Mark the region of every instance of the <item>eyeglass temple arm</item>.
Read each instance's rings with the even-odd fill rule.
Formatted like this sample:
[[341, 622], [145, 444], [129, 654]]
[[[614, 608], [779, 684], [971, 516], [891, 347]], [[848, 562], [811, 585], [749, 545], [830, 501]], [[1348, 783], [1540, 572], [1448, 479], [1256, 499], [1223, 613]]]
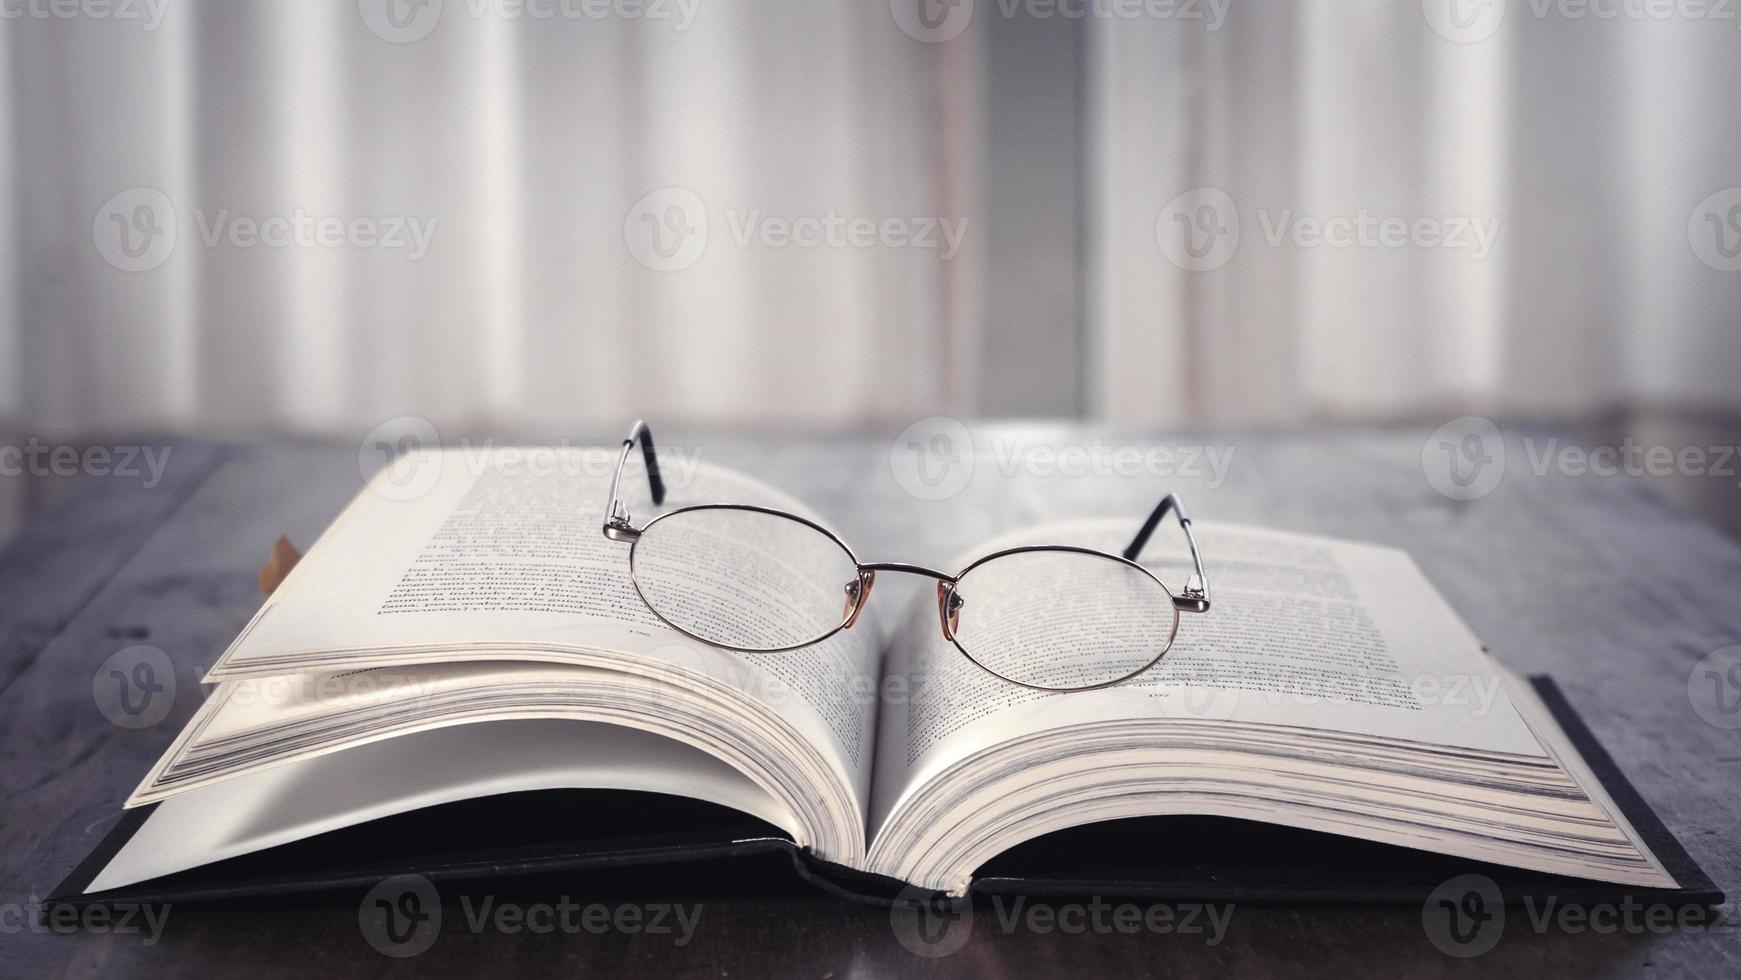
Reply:
[[1173, 597], [1174, 604], [1182, 612], [1206, 612], [1210, 609], [1209, 590], [1200, 555], [1191, 528], [1191, 519], [1176, 495], [1168, 493], [1151, 513], [1123, 553], [1123, 558], [1135, 562], [1158, 525], [1170, 511], [1174, 513], [1184, 533], [1191, 555], [1194, 571], [1182, 594]]
[[621, 454], [611, 485], [610, 498], [603, 527], [604, 536], [612, 540], [633, 540], [641, 532], [633, 526], [627, 508], [621, 498], [620, 485], [623, 473], [634, 446], [638, 441], [641, 446], [654, 504], [662, 505], [666, 495], [665, 486], [658, 467], [655, 445], [649, 428], [643, 420], [636, 420], [624, 441]]

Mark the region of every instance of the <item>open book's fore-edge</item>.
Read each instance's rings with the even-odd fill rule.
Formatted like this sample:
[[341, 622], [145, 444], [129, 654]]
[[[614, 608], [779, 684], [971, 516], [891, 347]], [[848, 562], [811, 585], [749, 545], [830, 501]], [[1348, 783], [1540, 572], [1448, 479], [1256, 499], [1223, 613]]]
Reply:
[[[405, 863], [351, 871], [297, 867], [255, 872], [254, 876], [194, 873], [105, 892], [89, 892], [88, 886], [152, 813], [152, 807], [128, 811], [45, 900], [45, 908], [210, 902], [330, 894], [338, 902], [395, 874], [421, 875], [438, 884], [480, 887], [506, 876], [559, 873], [565, 876], [654, 863], [690, 862], [719, 870], [695, 883], [711, 891], [721, 886], [710, 875], [734, 876], [735, 863], [786, 854], [799, 878], [839, 898], [880, 905], [915, 899], [915, 893], [896, 880], [821, 861], [787, 840], [718, 828], [717, 833], [700, 832], [684, 843], [625, 847], [617, 840], [543, 850], [536, 858], [467, 845], [459, 855], [436, 864]], [[1159, 902], [1214, 902], [1417, 907], [1443, 879], [1408, 874], [1397, 861], [1377, 861], [1353, 869], [1345, 881], [1328, 874], [1306, 879], [1289, 869], [1200, 872], [1190, 862], [1172, 867], [1128, 867], [1114, 879], [1072, 873], [1066, 868], [1043, 874], [1002, 874], [975, 879], [973, 893], [1064, 897], [1141, 898]], [[1645, 904], [1717, 906], [1727, 899], [1630, 784], [1549, 677], [1529, 679], [1570, 740], [1677, 881], [1675, 889], [1639, 889], [1588, 881], [1509, 873], [1509, 869], [1484, 867], [1506, 905], [1539, 904], [1550, 895], [1561, 906], [1612, 904], [1629, 900]]]

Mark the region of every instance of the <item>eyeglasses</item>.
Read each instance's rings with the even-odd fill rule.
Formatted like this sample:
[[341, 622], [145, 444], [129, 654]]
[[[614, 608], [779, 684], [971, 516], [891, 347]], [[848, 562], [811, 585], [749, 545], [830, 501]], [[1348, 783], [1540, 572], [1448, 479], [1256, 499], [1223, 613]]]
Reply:
[[[746, 653], [783, 653], [809, 646], [852, 628], [865, 608], [878, 572], [915, 574], [935, 579], [938, 620], [942, 635], [973, 663], [1011, 684], [1043, 691], [1080, 691], [1107, 687], [1134, 678], [1160, 661], [1175, 640], [1181, 612], [1202, 613], [1210, 609], [1207, 583], [1188, 515], [1174, 494], [1161, 499], [1121, 555], [1068, 545], [1020, 546], [982, 556], [955, 574], [899, 562], [861, 562], [839, 538], [815, 522], [789, 512], [748, 504], [712, 503], [681, 507], [635, 527], [620, 492], [623, 474], [636, 444], [640, 445], [655, 506], [663, 504], [666, 495], [650, 430], [638, 420], [626, 438], [612, 484], [603, 532], [609, 540], [629, 543], [629, 576], [638, 596], [659, 620], [688, 637], [719, 648]], [[1175, 515], [1189, 548], [1193, 571], [1183, 592], [1176, 595], [1135, 559], [1168, 513]]]

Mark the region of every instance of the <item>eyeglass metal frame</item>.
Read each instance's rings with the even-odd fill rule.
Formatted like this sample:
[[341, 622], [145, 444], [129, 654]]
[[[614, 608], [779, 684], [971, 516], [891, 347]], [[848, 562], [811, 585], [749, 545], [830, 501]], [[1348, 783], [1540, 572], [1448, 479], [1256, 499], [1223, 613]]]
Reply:
[[[1121, 555], [1072, 545], [1031, 545], [1006, 549], [981, 556], [953, 575], [936, 569], [902, 562], [865, 562], [832, 531], [805, 517], [778, 509], [743, 503], [702, 503], [669, 510], [637, 528], [620, 492], [623, 473], [637, 444], [641, 447], [654, 505], [663, 505], [666, 493], [650, 428], [638, 419], [625, 439], [613, 477], [602, 532], [607, 539], [631, 544], [628, 559], [631, 584], [647, 609], [665, 625], [690, 638], [717, 648], [751, 654], [792, 652], [819, 643], [853, 626], [866, 606], [878, 571], [919, 575], [936, 580], [940, 628], [945, 638], [973, 663], [1000, 680], [1029, 689], [1052, 692], [1090, 691], [1118, 685], [1147, 671], [1162, 660], [1176, 639], [1180, 613], [1204, 613], [1210, 610], [1209, 587], [1189, 517], [1177, 495], [1169, 493], [1154, 508]], [[796, 644], [774, 648], [749, 648], [723, 643], [692, 632], [664, 616], [647, 596], [636, 575], [635, 554], [642, 535], [661, 521], [689, 513], [711, 510], [747, 511], [789, 520], [813, 529], [834, 543], [855, 564], [856, 578], [846, 585], [842, 621], [818, 636]], [[1167, 641], [1151, 661], [1113, 680], [1079, 687], [1055, 687], [1028, 683], [1005, 675], [984, 664], [962, 645], [956, 634], [957, 618], [965, 600], [955, 591], [958, 583], [976, 568], [1002, 557], [1039, 552], [1080, 554], [1124, 564], [1145, 576], [1170, 597], [1174, 613]], [[1183, 591], [1175, 594], [1147, 568], [1135, 561], [1157, 527], [1170, 512], [1184, 533], [1194, 570]]]

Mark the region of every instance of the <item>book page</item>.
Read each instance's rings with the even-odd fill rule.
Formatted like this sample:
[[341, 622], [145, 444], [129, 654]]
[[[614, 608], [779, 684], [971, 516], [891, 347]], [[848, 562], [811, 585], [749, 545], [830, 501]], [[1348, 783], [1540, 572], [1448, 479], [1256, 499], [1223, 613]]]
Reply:
[[[600, 531], [619, 450], [505, 448], [412, 453], [378, 475], [296, 567], [209, 674], [208, 681], [287, 674], [327, 674], [356, 668], [494, 659], [566, 662], [587, 650], [658, 659], [686, 670], [705, 670], [774, 708], [826, 750], [862, 800], [868, 788], [874, 701], [858, 695], [878, 676], [877, 630], [867, 621], [813, 646], [781, 654], [739, 654], [707, 647], [667, 627], [648, 610], [629, 581], [629, 544], [605, 539]], [[660, 511], [703, 502], [753, 503], [808, 515], [801, 504], [764, 484], [687, 456], [660, 453], [669, 495]], [[638, 452], [624, 476], [623, 491], [637, 526], [657, 516]], [[755, 583], [721, 581], [716, 587], [755, 593]], [[772, 618], [786, 614], [779, 603], [751, 611]], [[762, 571], [795, 575], [775, 562]]]
[[[623, 789], [679, 795], [729, 806], [792, 832], [796, 818], [747, 777], [708, 753], [656, 735], [610, 724], [546, 720], [519, 720], [435, 730], [369, 744], [285, 767], [250, 774], [163, 801], [89, 886], [88, 892], [116, 888], [395, 814], [465, 799], [543, 789]], [[487, 841], [490, 828], [476, 828], [485, 839], [459, 842], [472, 847]]]
[[[904, 675], [907, 696], [886, 708], [879, 741], [873, 824], [880, 823], [902, 796], [957, 760], [1001, 742], [1063, 727], [1125, 719], [1219, 721], [1305, 728], [1366, 737], [1539, 757], [1546, 754], [1507, 698], [1499, 672], [1474, 637], [1403, 551], [1240, 526], [1194, 523], [1210, 583], [1213, 608], [1205, 614], [1182, 614], [1175, 642], [1158, 664], [1132, 680], [1104, 690], [1064, 693], [1039, 692], [1003, 681], [978, 667], [942, 636], [935, 604], [921, 600], [896, 631], [889, 670]], [[1119, 554], [1136, 529], [1121, 522], [1076, 522], [1020, 532], [989, 543], [963, 559], [1026, 544], [1071, 544]], [[1095, 657], [1094, 645], [1118, 637], [1116, 628], [1098, 636], [1064, 629], [1025, 637], [1031, 657], [1056, 663]], [[1182, 536], [1175, 527], [1151, 541], [1140, 560], [1175, 592], [1191, 570]], [[1037, 594], [1024, 601], [1044, 603], [1048, 597]]]

